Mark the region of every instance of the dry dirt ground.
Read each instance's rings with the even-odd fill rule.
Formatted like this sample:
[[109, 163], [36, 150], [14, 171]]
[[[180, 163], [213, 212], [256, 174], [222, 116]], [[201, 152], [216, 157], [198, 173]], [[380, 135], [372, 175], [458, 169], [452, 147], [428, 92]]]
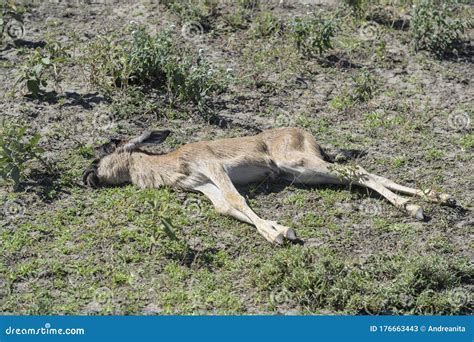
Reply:
[[[472, 314], [473, 258], [473, 122], [472, 51], [469, 44], [455, 55], [438, 58], [426, 52], [414, 52], [409, 43], [409, 4], [396, 9], [408, 26], [372, 22], [344, 11], [331, 48], [321, 56], [304, 57], [285, 34], [259, 36], [255, 21], [269, 11], [283, 23], [317, 10], [330, 15], [342, 9], [329, 2], [276, 2], [249, 9], [239, 18], [238, 5], [221, 1], [202, 35], [182, 30], [188, 23], [166, 6], [155, 1], [117, 2], [45, 1], [26, 6], [23, 37], [17, 41], [4, 41], [0, 51], [0, 111], [3, 118], [28, 124], [28, 133], [39, 132], [46, 159], [57, 172], [53, 177], [37, 163], [30, 163], [27, 179], [15, 193], [8, 184], [0, 188], [0, 308], [2, 314], [463, 314]], [[334, 155], [340, 148], [366, 151], [357, 160], [365, 169], [409, 186], [440, 189], [457, 199], [457, 207], [441, 206], [419, 200], [428, 218], [421, 222], [406, 216], [374, 193], [361, 189], [335, 186], [310, 188], [278, 183], [255, 184], [239, 189], [259, 215], [293, 226], [304, 243], [273, 246], [266, 242], [251, 226], [217, 215], [203, 196], [164, 189], [140, 190], [132, 186], [92, 190], [81, 186], [81, 173], [92, 160], [92, 149], [113, 136], [134, 136], [149, 128], [167, 127], [174, 132], [161, 148], [164, 152], [191, 141], [256, 134], [262, 129], [294, 125], [312, 132], [325, 149]], [[147, 95], [135, 104], [106, 96], [88, 83], [87, 71], [73, 58], [61, 68], [59, 82], [51, 82], [39, 98], [30, 97], [22, 84], [14, 86], [19, 71], [28, 55], [50, 38], [66, 44], [76, 40], [73, 56], [81, 56], [81, 49], [100, 35], [122, 32], [131, 22], [145, 26], [153, 34], [170, 27], [175, 41], [196, 55], [202, 55], [229, 78], [227, 89], [206, 100], [206, 116], [195, 105], [171, 105], [164, 94]], [[346, 103], [357, 85], [356, 78], [366, 71], [375, 79], [371, 98], [361, 103]], [[160, 222], [166, 217], [176, 237], [171, 236]]]

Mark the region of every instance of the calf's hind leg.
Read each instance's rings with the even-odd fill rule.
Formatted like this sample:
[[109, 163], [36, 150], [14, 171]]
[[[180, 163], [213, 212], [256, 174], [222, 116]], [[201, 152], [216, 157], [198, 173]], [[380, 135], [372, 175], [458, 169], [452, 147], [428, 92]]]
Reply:
[[360, 166], [343, 166], [326, 162], [321, 159], [314, 156], [302, 153], [300, 154], [295, 154], [291, 160], [287, 160], [281, 161], [277, 164], [284, 173], [287, 180], [297, 183], [308, 184], [354, 184], [372, 189], [381, 195], [398, 208], [412, 216], [420, 220], [424, 219], [422, 207], [409, 203], [409, 199], [404, 198], [394, 193], [388, 189], [377, 180], [377, 177], [369, 173]]
[[420, 197], [432, 202], [453, 205], [455, 204], [455, 200], [450, 195], [442, 193], [438, 193], [432, 190], [424, 190], [407, 187], [396, 183], [387, 178], [372, 174], [369, 174], [373, 177], [381, 184], [387, 188], [391, 190], [406, 194]]

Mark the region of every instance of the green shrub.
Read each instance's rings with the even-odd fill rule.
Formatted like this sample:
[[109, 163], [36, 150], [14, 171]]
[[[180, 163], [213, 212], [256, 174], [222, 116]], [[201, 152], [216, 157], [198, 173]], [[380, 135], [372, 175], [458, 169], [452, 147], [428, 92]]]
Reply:
[[223, 19], [234, 29], [247, 29], [255, 16], [259, 8], [259, 1], [255, 0], [240, 0], [236, 2], [236, 7], [232, 8], [229, 12], [223, 15]]
[[27, 137], [26, 133], [27, 127], [12, 123], [7, 123], [5, 119], [0, 122], [0, 181], [5, 182], [13, 181], [14, 189], [17, 189], [21, 181], [25, 179], [26, 164], [32, 160], [36, 160], [40, 162], [50, 171], [50, 167], [42, 158], [43, 151], [38, 145], [41, 136], [37, 133], [31, 137]]
[[137, 27], [130, 36], [123, 39], [119, 39], [118, 34], [102, 35], [92, 42], [87, 46], [84, 61], [86, 67], [89, 75], [89, 81], [103, 91], [108, 94], [112, 93], [116, 88], [126, 88], [132, 84], [146, 84], [152, 81], [157, 83], [164, 82], [165, 78], [164, 68], [172, 53], [172, 44], [171, 35], [169, 31], [162, 32], [155, 37], [150, 36], [143, 27]]
[[260, 0], [238, 0], [237, 2], [238, 6], [247, 9], [258, 9], [260, 5]]
[[171, 102], [175, 99], [185, 102], [192, 102], [196, 104], [202, 104], [203, 100], [210, 94], [222, 90], [224, 86], [224, 82], [219, 72], [212, 68], [210, 64], [202, 57], [194, 59], [185, 51], [179, 49], [173, 44], [171, 31], [163, 31], [153, 37], [142, 27], [134, 27], [132, 34], [124, 39], [120, 40], [115, 36], [102, 36], [88, 46], [86, 54], [85, 63], [90, 75], [90, 82], [109, 96], [118, 88], [125, 89], [131, 85], [141, 87], [143, 91], [149, 88], [167, 91]]
[[410, 26], [410, 32], [412, 44], [416, 50], [426, 50], [439, 55], [451, 51], [457, 44], [461, 42], [464, 34], [469, 26], [467, 22], [455, 17], [454, 8], [446, 3], [442, 4], [438, 4], [431, 0], [423, 0], [412, 7], [412, 18]]
[[57, 83], [59, 79], [60, 67], [67, 60], [68, 56], [67, 47], [62, 46], [60, 43], [51, 41], [47, 43], [43, 49], [37, 48], [28, 56], [24, 64], [20, 68], [19, 76], [15, 84], [15, 86], [19, 83], [24, 83], [32, 96], [36, 97], [42, 93], [42, 87], [47, 87], [49, 79], [53, 78], [54, 82]]
[[367, 102], [373, 98], [374, 93], [376, 89], [376, 82], [374, 76], [366, 69], [362, 69], [362, 71], [352, 78], [354, 83], [354, 87], [351, 96], [352, 102], [362, 103]]
[[268, 11], [264, 11], [257, 16], [254, 21], [253, 32], [256, 37], [265, 37], [280, 33], [282, 30], [283, 24], [272, 12]]
[[469, 304], [468, 284], [472, 279], [473, 269], [466, 258], [444, 258], [433, 254], [411, 255], [400, 253], [394, 255], [374, 254], [360, 262], [326, 250], [317, 254], [308, 249], [299, 250], [282, 250], [277, 252], [254, 272], [252, 285], [260, 292], [265, 294], [272, 293], [269, 300], [276, 299], [278, 305], [288, 304], [305, 308], [308, 313], [320, 313], [322, 309], [347, 314], [468, 314], [473, 311]]
[[353, 12], [356, 16], [360, 16], [364, 12], [365, 2], [364, 0], [343, 0], [343, 3], [349, 7]]
[[294, 19], [291, 28], [290, 34], [293, 40], [296, 44], [297, 49], [305, 55], [312, 56], [316, 54], [321, 55], [326, 51], [332, 47], [331, 39], [334, 37], [337, 26], [334, 18], [326, 18], [314, 12], [311, 17], [299, 18]]
[[218, 0], [166, 0], [162, 2], [165, 6], [179, 17], [182, 22], [192, 22], [200, 24], [206, 32], [211, 26], [211, 18], [217, 14], [217, 10]]
[[181, 62], [172, 63], [166, 64], [166, 69], [168, 89], [173, 95], [178, 97], [184, 101], [191, 101], [196, 104], [201, 104], [203, 98], [207, 95], [221, 89], [221, 84], [216, 79], [216, 74], [210, 65], [206, 60], [202, 59], [196, 63], [192, 63], [189, 59]]
[[364, 68], [357, 74], [352, 77], [353, 84], [350, 91], [346, 88], [342, 90], [340, 94], [331, 100], [331, 107], [338, 110], [344, 110], [353, 106], [354, 105], [363, 103], [367, 102], [372, 99], [377, 88], [377, 83], [374, 77], [368, 70]]

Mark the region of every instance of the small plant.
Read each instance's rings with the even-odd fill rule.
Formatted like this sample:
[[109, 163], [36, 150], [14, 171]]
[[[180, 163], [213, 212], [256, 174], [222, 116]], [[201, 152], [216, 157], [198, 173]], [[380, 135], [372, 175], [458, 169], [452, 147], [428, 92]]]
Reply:
[[180, 63], [169, 63], [166, 68], [168, 89], [170, 93], [184, 101], [190, 101], [196, 104], [201, 104], [203, 99], [210, 93], [221, 90], [223, 85], [215, 78], [216, 73], [207, 61], [201, 58], [197, 63], [193, 63], [189, 60], [183, 61]]
[[234, 29], [244, 29], [248, 27], [248, 22], [250, 21], [250, 17], [248, 15], [247, 11], [239, 8], [237, 11], [224, 15], [223, 17], [227, 24]]
[[[367, 69], [363, 69], [360, 73], [352, 77], [353, 83], [351, 91], [347, 89], [343, 89], [340, 94], [331, 100], [330, 105], [335, 109], [340, 110], [344, 110], [353, 106], [353, 105], [367, 102], [372, 99], [377, 88], [377, 83], [374, 77]], [[370, 123], [370, 126], [375, 123], [375, 119], [379, 119], [379, 114], [375, 113], [374, 115], [368, 115], [367, 118]]]
[[177, 15], [182, 22], [191, 22], [198, 23], [206, 31], [211, 28], [211, 18], [217, 14], [217, 10], [218, 0], [166, 0], [161, 2], [171, 11]]
[[455, 17], [453, 8], [446, 3], [438, 4], [431, 0], [422, 0], [419, 4], [413, 5], [412, 16], [410, 27], [410, 32], [412, 44], [416, 51], [421, 50], [427, 50], [435, 54], [440, 55], [444, 53], [449, 52], [454, 48], [456, 44], [460, 43], [464, 34], [470, 25], [466, 22], [460, 19]]
[[32, 160], [37, 160], [50, 171], [51, 167], [42, 159], [43, 149], [38, 146], [39, 141], [41, 137], [37, 132], [32, 137], [28, 138], [26, 134], [26, 127], [11, 123], [2, 120], [0, 123], [0, 179], [2, 182], [13, 181], [14, 190], [18, 189], [20, 182], [25, 179], [26, 164]]
[[355, 16], [361, 16], [361, 15], [364, 11], [365, 0], [343, 0], [343, 3], [346, 5], [351, 9]]
[[123, 45], [118, 40], [117, 35], [99, 35], [95, 40], [88, 44], [83, 55], [84, 57], [81, 61], [88, 78], [89, 83], [99, 89], [108, 96], [118, 87], [127, 87], [130, 76], [130, 67], [128, 64], [129, 59]]
[[273, 13], [269, 11], [265, 11], [260, 13], [254, 20], [254, 29], [253, 29], [255, 37], [267, 37], [281, 32], [283, 28], [283, 24], [279, 20]]
[[223, 15], [223, 19], [226, 21], [228, 25], [234, 29], [244, 29], [248, 28], [260, 6], [259, 1], [257, 0], [240, 0], [236, 2], [236, 6], [232, 8], [230, 12]]
[[19, 83], [25, 83], [28, 90], [32, 96], [37, 97], [41, 94], [42, 90], [41, 88], [48, 86], [48, 80], [52, 77], [57, 84], [59, 80], [59, 66], [66, 61], [68, 56], [67, 49], [57, 42], [48, 42], [44, 49], [36, 48], [28, 57], [25, 63], [20, 67], [20, 74], [15, 85]]
[[351, 96], [352, 101], [358, 103], [363, 103], [368, 101], [373, 98], [374, 93], [376, 89], [376, 82], [373, 76], [367, 69], [363, 69], [360, 73], [353, 77], [354, 87]]
[[385, 40], [382, 40], [378, 41], [375, 47], [375, 57], [376, 61], [381, 62], [379, 63], [384, 63], [386, 59], [387, 53], [387, 45]]
[[221, 76], [202, 56], [194, 59], [185, 51], [181, 50], [173, 43], [171, 32], [166, 30], [153, 37], [147, 33], [143, 27], [134, 27], [131, 37], [119, 40], [114, 36], [102, 36], [88, 46], [84, 63], [89, 72], [90, 82], [110, 97], [117, 88], [126, 89], [130, 86], [140, 87], [144, 91], [150, 88], [167, 91], [171, 103], [176, 98], [184, 102], [191, 102], [197, 104], [201, 104], [208, 94], [222, 90], [224, 86]]
[[290, 35], [296, 44], [297, 49], [305, 55], [312, 56], [316, 54], [321, 55], [326, 51], [332, 47], [331, 39], [334, 37], [336, 29], [335, 18], [325, 18], [314, 12], [311, 18], [297, 18], [293, 21]]
[[152, 98], [147, 97], [145, 93], [138, 87], [133, 86], [126, 89], [122, 92], [120, 94], [112, 104], [112, 112], [114, 113], [114, 117], [121, 118], [125, 118], [140, 114], [141, 115], [145, 115], [158, 112], [159, 107], [155, 100]]
[[239, 7], [247, 9], [253, 9], [251, 10], [258, 9], [260, 5], [260, 0], [238, 0], [237, 3]]

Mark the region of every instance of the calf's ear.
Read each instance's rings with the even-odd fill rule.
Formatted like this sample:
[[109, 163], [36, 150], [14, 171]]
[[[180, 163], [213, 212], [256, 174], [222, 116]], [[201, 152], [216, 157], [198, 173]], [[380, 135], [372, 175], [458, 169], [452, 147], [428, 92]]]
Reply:
[[97, 173], [97, 167], [96, 165], [92, 165], [84, 171], [83, 176], [83, 183], [87, 186], [93, 188], [98, 188], [100, 184], [99, 179]]
[[167, 130], [159, 130], [157, 131], [147, 131], [142, 134], [138, 137], [132, 139], [123, 145], [123, 149], [126, 151], [132, 151], [142, 146], [147, 145], [154, 145], [159, 144], [166, 140], [166, 139], [172, 131]]

